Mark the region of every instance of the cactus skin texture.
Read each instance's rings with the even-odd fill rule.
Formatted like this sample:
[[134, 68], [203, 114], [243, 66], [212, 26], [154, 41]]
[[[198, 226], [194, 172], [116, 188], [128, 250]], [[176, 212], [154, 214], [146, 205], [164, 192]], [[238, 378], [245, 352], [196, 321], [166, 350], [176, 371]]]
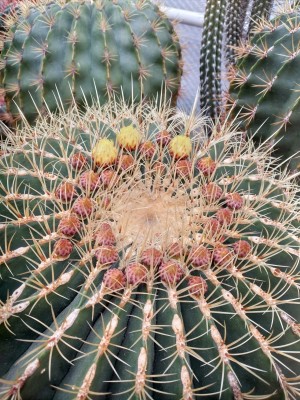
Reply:
[[282, 157], [286, 160], [291, 157], [290, 168], [294, 170], [299, 168], [299, 156], [293, 156], [300, 148], [300, 143], [298, 139], [300, 100], [298, 87], [300, 83], [299, 74], [299, 67], [300, 63], [299, 48], [300, 35], [299, 24], [299, 4], [286, 6], [279, 15], [269, 22], [262, 21], [257, 27], [249, 44], [241, 48], [236, 48], [239, 59], [236, 69], [233, 73], [229, 94], [229, 105], [234, 104], [234, 113], [239, 114], [242, 126], [251, 134], [256, 132], [256, 139], [265, 140], [272, 136], [277, 141], [275, 154]]
[[141, 98], [146, 99], [155, 98], [162, 92], [176, 100], [179, 88], [182, 71], [181, 64], [181, 52], [177, 36], [170, 22], [157, 6], [147, 0], [90, 1], [86, 0], [59, 1], [41, 0], [37, 3], [25, 1], [14, 19], [10, 19], [8, 33], [4, 34], [4, 46], [1, 62], [1, 80], [6, 99], [7, 111], [16, 117], [22, 112], [28, 120], [32, 120], [47, 107], [50, 111], [69, 106], [74, 101], [80, 105], [90, 104], [93, 99], [103, 103], [110, 97], [123, 97], [127, 100], [139, 102]]
[[9, 144], [2, 154], [0, 173], [2, 202], [0, 206], [1, 298], [0, 352], [1, 356], [1, 399], [46, 400], [93, 399], [195, 399], [199, 396], [210, 399], [299, 399], [300, 391], [299, 259], [299, 202], [295, 194], [298, 187], [271, 167], [268, 150], [257, 150], [238, 133], [225, 126], [214, 130], [209, 141], [205, 137], [206, 121], [201, 117], [143, 105], [134, 109], [107, 104], [101, 108], [91, 108], [83, 116], [74, 108], [64, 115], [39, 119], [35, 128], [27, 127], [11, 135]]

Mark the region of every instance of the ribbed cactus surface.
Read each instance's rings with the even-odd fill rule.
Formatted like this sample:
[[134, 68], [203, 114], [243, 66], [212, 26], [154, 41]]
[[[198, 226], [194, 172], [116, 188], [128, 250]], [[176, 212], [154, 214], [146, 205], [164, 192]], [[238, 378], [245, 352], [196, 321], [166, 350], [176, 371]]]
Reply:
[[[300, 61], [299, 49], [300, 35], [299, 22], [300, 18], [299, 5], [290, 5], [283, 9], [281, 13], [269, 22], [262, 21], [255, 30], [251, 42], [243, 47], [236, 50], [239, 58], [236, 70], [233, 75], [230, 91], [230, 104], [235, 103], [234, 112], [239, 115], [242, 125], [251, 135], [256, 132], [256, 139], [265, 140], [273, 137], [279, 143], [276, 143], [277, 154], [286, 159], [293, 156], [300, 148], [299, 134], [300, 112], [300, 96], [299, 91], [300, 77], [299, 73]], [[293, 169], [299, 169], [299, 155], [292, 158], [289, 166]]]
[[59, 1], [41, 0], [35, 4], [26, 0], [14, 18], [9, 20], [9, 31], [4, 36], [4, 46], [0, 61], [2, 87], [5, 93], [7, 109], [15, 118], [22, 112], [30, 121], [46, 109], [54, 110], [67, 107], [74, 101], [80, 105], [90, 104], [93, 99], [104, 103], [110, 97], [121, 96], [128, 100], [133, 101], [158, 97], [162, 92], [169, 97], [177, 96], [182, 71], [181, 67], [180, 50], [178, 39], [170, 22], [157, 6], [147, 0], [65, 0]]
[[0, 159], [1, 202], [0, 209], [1, 286], [0, 337], [1, 399], [45, 400], [122, 399], [191, 400], [199, 396], [210, 399], [300, 399], [299, 253], [299, 201], [294, 194], [296, 190], [291, 181], [270, 167], [270, 156], [266, 151], [257, 150], [238, 133], [221, 126], [207, 141], [204, 118], [141, 106], [134, 112], [128, 108], [108, 105], [100, 109], [94, 108], [82, 115], [75, 109], [62, 116], [40, 119], [35, 128], [24, 128], [12, 136]]

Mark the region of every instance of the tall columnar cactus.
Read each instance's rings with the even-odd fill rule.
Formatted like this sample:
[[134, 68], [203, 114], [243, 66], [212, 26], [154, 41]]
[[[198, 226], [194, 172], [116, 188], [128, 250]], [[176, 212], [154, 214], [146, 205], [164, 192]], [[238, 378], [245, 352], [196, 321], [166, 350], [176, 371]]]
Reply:
[[146, 99], [155, 99], [162, 93], [175, 99], [179, 89], [181, 74], [181, 54], [178, 38], [170, 22], [157, 6], [148, 0], [41, 0], [37, 3], [25, 0], [13, 21], [10, 17], [8, 33], [4, 35], [4, 47], [0, 61], [1, 74], [0, 78], [5, 95], [7, 109], [15, 118], [22, 112], [28, 120], [32, 120], [44, 109], [54, 110], [68, 106], [74, 101], [80, 105], [90, 104], [94, 100], [98, 100], [101, 104], [113, 97], [123, 97], [127, 100], [139, 102], [141, 98]]
[[206, 114], [215, 117], [219, 112], [220, 107], [221, 85], [222, 48], [222, 47], [226, 10], [226, 0], [207, 0], [204, 19], [204, 24], [202, 34], [200, 53], [200, 106]]
[[[251, 133], [257, 132], [256, 137], [262, 141], [271, 137], [280, 141], [276, 143], [277, 153], [287, 159], [300, 150], [299, 132], [300, 114], [300, 96], [299, 92], [300, 78], [299, 74], [300, 58], [299, 52], [300, 34], [299, 24], [300, 18], [300, 12], [299, 5], [294, 7], [290, 5], [270, 22], [261, 22], [249, 45], [242, 48], [238, 51], [239, 61], [231, 83], [230, 93], [230, 104], [235, 103], [234, 111], [240, 116], [243, 127]], [[299, 168], [299, 155], [294, 157], [291, 162], [291, 169]]]
[[202, 37], [200, 55], [200, 80], [201, 100], [200, 104], [205, 113], [213, 118], [218, 119], [223, 108], [222, 83], [222, 70], [225, 71], [227, 67], [223, 62], [225, 60], [228, 65], [235, 65], [235, 54], [233, 49], [246, 39], [250, 34], [253, 27], [253, 23], [258, 21], [263, 18], [268, 18], [273, 4], [273, 0], [207, 0]]
[[130, 109], [109, 107], [91, 109], [83, 116], [75, 110], [63, 116], [39, 120], [35, 128], [24, 129], [12, 137], [0, 160], [1, 202], [0, 208], [1, 284], [0, 341], [1, 399], [45, 400], [98, 399], [131, 399], [188, 400], [200, 397], [211, 399], [300, 399], [299, 251], [299, 205], [292, 182], [271, 168], [269, 153], [255, 149], [237, 133], [231, 133], [224, 127], [205, 140], [203, 118], [143, 107], [132, 113]]

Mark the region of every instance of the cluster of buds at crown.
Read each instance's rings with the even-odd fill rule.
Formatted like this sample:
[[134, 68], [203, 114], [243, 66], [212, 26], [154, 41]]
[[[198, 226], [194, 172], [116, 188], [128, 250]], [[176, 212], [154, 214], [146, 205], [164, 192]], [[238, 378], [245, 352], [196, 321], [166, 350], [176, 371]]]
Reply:
[[136, 126], [131, 125], [121, 127], [114, 140], [107, 138], [100, 138], [92, 149], [91, 154], [80, 152], [72, 154], [69, 160], [69, 164], [75, 175], [74, 179], [61, 182], [55, 191], [55, 197], [69, 208], [69, 213], [60, 220], [57, 231], [60, 238], [54, 245], [52, 256], [56, 258], [66, 258], [70, 256], [74, 245], [72, 242], [89, 222], [96, 210], [105, 209], [113, 202], [113, 190], [121, 187], [127, 174], [131, 174], [142, 165], [148, 165], [151, 172], [150, 176], [171, 176], [179, 182], [198, 176], [201, 183], [198, 194], [211, 209], [205, 220], [201, 222], [199, 234], [203, 238], [186, 245], [176, 240], [165, 248], [162, 242], [158, 247], [146, 247], [138, 253], [137, 257], [124, 265], [119, 253], [118, 237], [111, 222], [96, 222], [92, 240], [94, 244], [93, 254], [98, 267], [106, 269], [102, 284], [109, 290], [119, 290], [128, 285], [146, 284], [150, 279], [157, 279], [167, 286], [175, 286], [187, 281], [190, 294], [194, 296], [204, 295], [207, 285], [200, 276], [191, 275], [191, 271], [204, 270], [211, 268], [230, 268], [237, 259], [248, 257], [251, 252], [251, 246], [247, 241], [239, 240], [230, 245], [225, 244], [226, 232], [235, 221], [235, 215], [244, 207], [244, 198], [240, 192], [227, 192], [213, 180], [219, 162], [206, 155], [194, 159], [192, 140], [184, 134], [173, 136], [166, 130], [159, 131], [154, 141], [145, 138]]
[[[200, 276], [190, 275], [190, 271], [205, 270], [212, 267], [213, 264], [216, 268], [229, 268], [237, 258], [246, 258], [251, 252], [251, 245], [245, 240], [236, 241], [232, 246], [228, 246], [218, 243], [215, 247], [210, 249], [202, 244], [198, 245], [194, 244], [191, 248], [184, 249], [179, 243], [175, 243], [167, 248], [165, 252], [152, 248], [145, 249], [141, 254], [137, 261], [133, 261], [126, 264], [123, 269], [109, 269], [104, 276], [104, 285], [109, 290], [119, 290], [125, 287], [126, 284], [136, 286], [140, 284], [145, 284], [154, 277], [158, 278], [162, 283], [168, 287], [174, 287], [183, 282], [187, 282], [189, 293], [195, 297], [203, 296], [207, 290], [207, 284], [205, 279]], [[104, 265], [112, 265], [118, 261], [118, 253], [114, 246], [104, 245], [96, 250], [96, 259]], [[111, 229], [108, 224], [104, 224], [101, 238], [107, 234], [109, 239], [111, 237]]]
[[176, 160], [185, 159], [190, 156], [192, 149], [192, 143], [190, 137], [183, 135], [179, 135], [172, 137], [167, 131], [163, 131], [158, 134], [155, 143], [148, 139], [143, 140], [143, 137], [136, 127], [129, 125], [131, 126], [122, 127], [116, 137], [116, 144], [111, 140], [105, 138], [98, 141], [92, 152], [92, 157], [96, 166], [101, 168], [113, 165], [117, 163], [119, 167], [124, 170], [136, 162], [137, 156], [138, 155], [142, 158], [150, 160], [154, 158], [157, 154], [157, 161], [162, 152], [168, 151], [172, 158]]

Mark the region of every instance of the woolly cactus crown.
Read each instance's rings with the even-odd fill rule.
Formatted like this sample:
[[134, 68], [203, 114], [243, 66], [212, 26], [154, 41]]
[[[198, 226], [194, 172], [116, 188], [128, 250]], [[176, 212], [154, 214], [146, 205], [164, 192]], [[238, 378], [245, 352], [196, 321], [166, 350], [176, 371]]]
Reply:
[[35, 128], [26, 127], [10, 137], [11, 142], [4, 150], [0, 161], [1, 221], [0, 229], [1, 267], [0, 293], [1, 297], [0, 319], [1, 399], [65, 399], [194, 399], [200, 396], [213, 399], [299, 399], [299, 354], [300, 348], [299, 303], [299, 206], [291, 180], [270, 167], [270, 155], [262, 149], [257, 150], [239, 134], [222, 127], [207, 141], [203, 118], [142, 106], [135, 110], [110, 104], [101, 108], [91, 108], [84, 116], [74, 109], [62, 116], [39, 120]]

